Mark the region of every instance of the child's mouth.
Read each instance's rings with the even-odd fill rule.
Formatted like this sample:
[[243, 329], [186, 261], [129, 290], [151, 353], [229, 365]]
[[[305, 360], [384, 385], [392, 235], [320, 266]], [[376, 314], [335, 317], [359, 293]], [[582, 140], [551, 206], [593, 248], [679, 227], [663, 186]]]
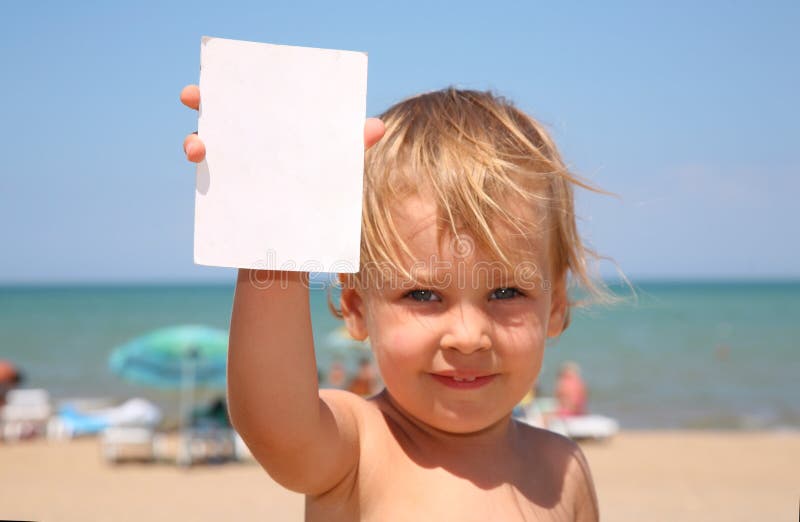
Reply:
[[460, 389], [472, 389], [479, 388], [486, 385], [496, 377], [496, 374], [480, 376], [461, 377], [435, 374], [431, 374], [434, 379], [442, 384], [451, 388]]

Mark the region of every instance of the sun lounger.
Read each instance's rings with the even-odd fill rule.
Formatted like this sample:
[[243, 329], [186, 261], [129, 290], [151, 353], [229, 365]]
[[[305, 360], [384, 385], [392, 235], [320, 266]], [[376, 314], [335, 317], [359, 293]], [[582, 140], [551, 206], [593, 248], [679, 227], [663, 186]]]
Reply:
[[218, 462], [236, 459], [235, 433], [232, 429], [204, 428], [191, 428], [181, 432], [180, 443], [176, 460], [177, 464], [181, 466], [190, 466], [196, 463]]
[[101, 447], [104, 458], [111, 463], [117, 463], [127, 460], [151, 461], [159, 459], [163, 456], [163, 435], [156, 433], [152, 427], [118, 426], [103, 429], [101, 439]]
[[557, 403], [553, 398], [538, 398], [532, 403], [519, 411], [518, 419], [533, 426], [546, 429], [570, 438], [578, 440], [585, 439], [603, 440], [614, 436], [619, 430], [619, 423], [614, 419], [606, 416], [593, 414], [589, 415], [561, 416], [556, 413]]
[[554, 428], [558, 427], [567, 436], [573, 439], [586, 439], [603, 440], [611, 437], [619, 431], [619, 425], [617, 421], [609, 417], [601, 415], [583, 415], [579, 416], [560, 417], [552, 420], [549, 422]]
[[45, 389], [13, 389], [6, 394], [6, 404], [0, 410], [0, 434], [3, 440], [10, 442], [43, 434], [45, 433], [46, 426], [52, 412], [49, 394]]
[[60, 408], [58, 413], [48, 424], [48, 438], [60, 440], [85, 435], [97, 434], [110, 427], [144, 427], [152, 429], [160, 423], [163, 416], [159, 407], [149, 401], [139, 398], [131, 398], [118, 406], [86, 411], [81, 411], [73, 403], [66, 403]]

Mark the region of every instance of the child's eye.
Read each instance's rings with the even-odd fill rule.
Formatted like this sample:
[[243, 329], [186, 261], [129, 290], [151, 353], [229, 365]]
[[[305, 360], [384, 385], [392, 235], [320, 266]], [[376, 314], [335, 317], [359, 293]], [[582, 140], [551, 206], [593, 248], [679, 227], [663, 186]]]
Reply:
[[404, 295], [419, 302], [424, 302], [439, 301], [441, 300], [435, 293], [430, 290], [413, 290]]
[[515, 297], [525, 295], [517, 289], [512, 287], [503, 287], [495, 290], [492, 294], [492, 299], [496, 299], [500, 300], [511, 299]]

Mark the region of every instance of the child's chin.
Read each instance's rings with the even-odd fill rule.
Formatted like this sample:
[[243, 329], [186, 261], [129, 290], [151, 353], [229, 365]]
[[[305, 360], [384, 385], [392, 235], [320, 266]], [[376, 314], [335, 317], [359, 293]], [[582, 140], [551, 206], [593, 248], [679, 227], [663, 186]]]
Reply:
[[508, 422], [509, 415], [504, 415], [498, 418], [496, 412], [492, 412], [493, 415], [466, 414], [455, 412], [448, 412], [444, 415], [437, 415], [435, 421], [431, 424], [438, 430], [454, 434], [464, 435], [469, 434], [487, 431], [499, 426], [500, 424]]
[[436, 401], [426, 403], [414, 400], [407, 397], [395, 395], [387, 385], [383, 395], [409, 420], [439, 431], [457, 435], [463, 435], [487, 431], [493, 428], [500, 428], [509, 422], [511, 412], [497, 407], [496, 403], [489, 404], [467, 403], [456, 404]]

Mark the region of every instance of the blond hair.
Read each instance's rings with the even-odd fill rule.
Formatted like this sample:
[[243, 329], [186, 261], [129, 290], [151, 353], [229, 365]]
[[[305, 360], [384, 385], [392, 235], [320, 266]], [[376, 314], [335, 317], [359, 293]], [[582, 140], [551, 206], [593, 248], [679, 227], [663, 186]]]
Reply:
[[[577, 230], [572, 186], [608, 194], [573, 175], [563, 162], [553, 141], [541, 125], [504, 98], [491, 93], [450, 88], [418, 95], [399, 102], [380, 115], [387, 132], [365, 155], [361, 253], [361, 274], [366, 266], [394, 266], [407, 277], [402, 258], [411, 252], [397, 231], [391, 211], [397, 203], [414, 194], [425, 194], [434, 197], [440, 224], [445, 222], [454, 238], [462, 230], [475, 240], [476, 247], [508, 265], [520, 259], [520, 252], [509, 252], [497, 230], [502, 225], [526, 238], [549, 232], [551, 275], [555, 278], [571, 275], [572, 283], [583, 289], [592, 301], [610, 302], [613, 296], [599, 278], [595, 278], [589, 262], [603, 258], [584, 244]], [[530, 214], [543, 214], [540, 219], [527, 219]], [[587, 301], [570, 301], [571, 307]], [[353, 277], [347, 277], [347, 285], [355, 282]], [[570, 323], [567, 312], [564, 328]]]

